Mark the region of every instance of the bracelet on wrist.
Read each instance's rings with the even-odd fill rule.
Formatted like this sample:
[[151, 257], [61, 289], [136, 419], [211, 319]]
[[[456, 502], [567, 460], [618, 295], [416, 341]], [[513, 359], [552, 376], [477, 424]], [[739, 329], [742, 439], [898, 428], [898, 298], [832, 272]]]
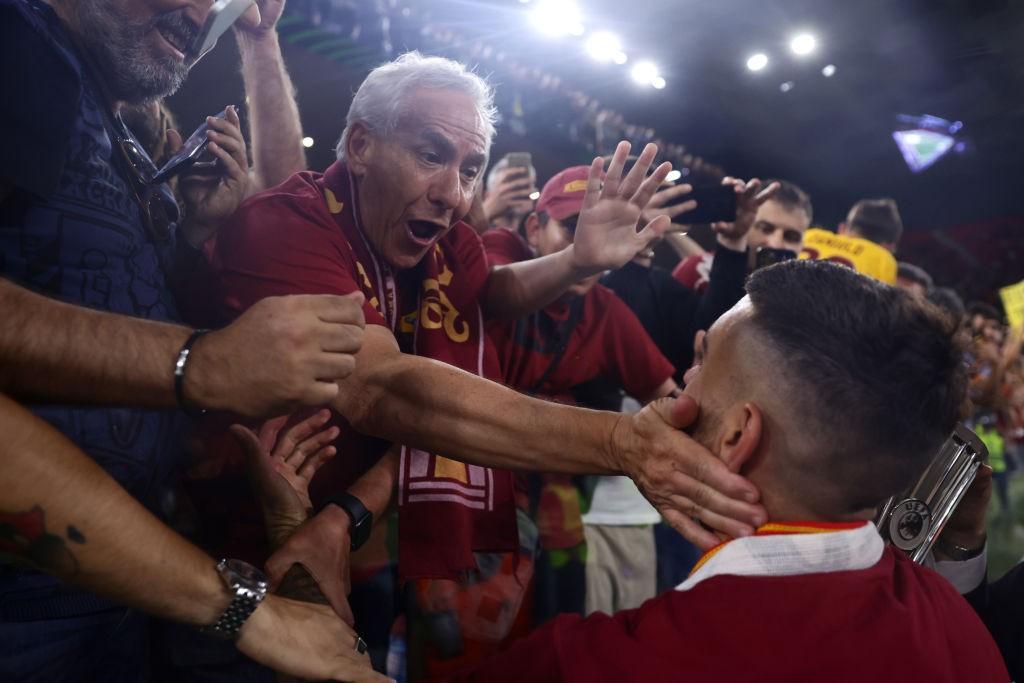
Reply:
[[186, 369], [193, 345], [201, 337], [211, 331], [207, 329], [197, 329], [192, 332], [183, 345], [178, 354], [174, 369], [174, 388], [176, 401], [182, 412], [191, 417], [199, 417], [206, 414], [206, 410], [198, 408], [192, 408], [186, 403], [184, 395], [184, 381]]

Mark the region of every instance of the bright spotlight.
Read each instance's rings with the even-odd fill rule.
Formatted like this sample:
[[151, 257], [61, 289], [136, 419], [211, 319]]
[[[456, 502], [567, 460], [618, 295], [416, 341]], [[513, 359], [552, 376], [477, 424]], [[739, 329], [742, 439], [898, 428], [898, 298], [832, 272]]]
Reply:
[[623, 52], [619, 52], [614, 55], [613, 60], [616, 64], [620, 65], [624, 65], [628, 60], [628, 56]]
[[531, 12], [531, 19], [534, 25], [543, 33], [550, 36], [560, 36], [568, 34], [581, 35], [584, 31], [579, 8], [570, 0], [540, 0]]
[[651, 84], [655, 89], [664, 89], [666, 86], [666, 82], [664, 78], [660, 76], [656, 76], [656, 77], [652, 79]]
[[813, 52], [816, 46], [816, 38], [812, 35], [808, 33], [802, 33], [793, 37], [790, 43], [790, 49], [794, 54], [802, 56], [807, 55]]
[[782, 83], [779, 88], [781, 92], [786, 93], [792, 90], [795, 85], [794, 81], [787, 81]]
[[540, 191], [536, 191], [528, 195], [528, 199], [535, 201], [540, 197]]
[[682, 177], [681, 171], [677, 169], [673, 169], [666, 175], [665, 180], [667, 182], [674, 182]]
[[763, 70], [768, 64], [768, 56], [763, 53], [756, 53], [748, 58], [746, 65], [749, 70], [755, 72]]
[[829, 64], [822, 68], [822, 72], [823, 76], [828, 77], [832, 77], [836, 72], [836, 66], [832, 64]]
[[302, 138], [302, 146], [306, 148], [310, 148], [314, 146], [314, 138], [306, 136]]
[[651, 85], [658, 76], [658, 71], [657, 67], [654, 63], [647, 61], [643, 61], [635, 64], [631, 71], [632, 78], [638, 83], [645, 85]]
[[621, 48], [621, 43], [618, 37], [611, 33], [606, 31], [593, 33], [586, 43], [586, 51], [593, 58], [602, 62], [606, 62], [613, 61], [619, 54], [623, 54]]

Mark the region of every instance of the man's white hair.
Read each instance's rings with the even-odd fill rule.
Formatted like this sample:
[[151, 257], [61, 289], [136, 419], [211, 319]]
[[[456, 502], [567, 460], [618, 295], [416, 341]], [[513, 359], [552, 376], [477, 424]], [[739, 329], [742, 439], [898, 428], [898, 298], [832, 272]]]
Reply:
[[484, 79], [468, 70], [463, 64], [446, 58], [422, 55], [415, 50], [401, 55], [393, 61], [379, 66], [369, 73], [356, 92], [346, 118], [346, 124], [336, 148], [336, 155], [339, 160], [345, 161], [348, 141], [354, 124], [359, 123], [379, 135], [387, 135], [396, 128], [401, 117], [416, 105], [414, 101], [408, 101], [410, 93], [419, 89], [455, 90], [469, 95], [474, 102], [483, 128], [488, 152], [494, 135], [497, 112], [493, 100], [493, 90]]

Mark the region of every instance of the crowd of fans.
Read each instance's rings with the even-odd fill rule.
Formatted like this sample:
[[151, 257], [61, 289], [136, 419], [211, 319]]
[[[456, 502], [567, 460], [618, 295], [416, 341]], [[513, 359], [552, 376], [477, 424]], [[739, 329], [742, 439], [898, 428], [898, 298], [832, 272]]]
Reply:
[[[185, 81], [209, 3], [154, 4], [140, 0], [0, 0], [0, 47], [14, 96], [0, 106], [9, 141], [0, 157], [0, 451], [0, 680], [388, 680], [673, 680], [683, 670], [695, 680], [1007, 680], [1024, 677], [1024, 569], [986, 579], [987, 512], [994, 487], [996, 525], [1014, 526], [1010, 480], [1024, 462], [1024, 329], [1007, 327], [996, 307], [962, 300], [913, 263], [896, 262], [903, 225], [893, 199], [860, 199], [835, 231], [814, 227], [812, 199], [792, 180], [722, 179], [736, 200], [735, 220], [712, 223], [713, 252], [686, 237], [694, 187], [665, 180], [672, 166], [657, 145], [619, 141], [612, 153], [542, 179], [525, 153], [490, 159], [497, 115], [490, 86], [459, 62], [410, 52], [371, 71], [352, 98], [331, 167], [306, 170], [298, 111], [275, 31], [284, 0], [257, 2], [235, 24], [246, 91], [248, 131], [233, 106], [207, 119], [206, 151], [167, 180], [161, 171], [187, 138], [162, 101]], [[915, 481], [959, 421], [976, 431], [989, 457], [922, 568], [883, 542], [871, 521], [879, 505]], [[655, 251], [677, 256], [674, 271], [655, 266]]]

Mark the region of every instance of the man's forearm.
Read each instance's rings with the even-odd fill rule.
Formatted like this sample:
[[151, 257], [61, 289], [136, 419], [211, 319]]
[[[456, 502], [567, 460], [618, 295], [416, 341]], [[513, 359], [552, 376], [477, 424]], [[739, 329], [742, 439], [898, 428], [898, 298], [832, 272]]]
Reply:
[[516, 319], [540, 309], [555, 300], [574, 284], [594, 273], [582, 272], [573, 265], [572, 245], [562, 251], [542, 257], [495, 267], [491, 271], [484, 297], [484, 312], [489, 318], [503, 320]]
[[190, 333], [187, 327], [138, 319], [66, 304], [34, 293], [0, 278], [0, 306], [5, 320], [0, 327], [0, 390], [25, 401], [54, 401], [133, 405], [154, 408], [174, 408], [173, 375], [175, 357]]
[[93, 462], [54, 429], [7, 398], [0, 395], [0, 432], [5, 436], [0, 445], [0, 519], [0, 539], [7, 548], [5, 552], [77, 586], [151, 613], [192, 624], [210, 624], [216, 621], [231, 600], [211, 558], [160, 522]]
[[[612, 433], [619, 418], [619, 414], [589, 410], [543, 401], [524, 395], [441, 362], [400, 353], [386, 330], [373, 324], [368, 327], [363, 349], [357, 358], [357, 371], [339, 383], [341, 390], [333, 406], [360, 432], [442, 454], [466, 462], [499, 468], [577, 474], [620, 474], [611, 454]], [[382, 337], [387, 337], [391, 348], [387, 350]]]
[[306, 168], [306, 160], [301, 142], [302, 136], [301, 124], [293, 86], [284, 64], [276, 31], [255, 37], [246, 34], [237, 34], [242, 61], [242, 75], [248, 102], [251, 147], [255, 174], [254, 192], [279, 184], [295, 173]]

